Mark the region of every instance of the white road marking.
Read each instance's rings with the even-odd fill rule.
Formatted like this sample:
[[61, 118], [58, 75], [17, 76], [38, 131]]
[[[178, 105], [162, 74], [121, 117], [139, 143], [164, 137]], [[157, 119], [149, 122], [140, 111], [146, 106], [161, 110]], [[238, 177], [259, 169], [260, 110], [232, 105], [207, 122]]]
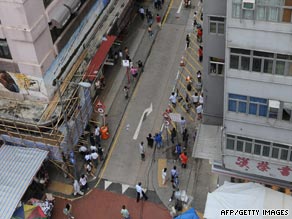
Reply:
[[182, 0], [176, 13], [179, 14], [181, 10], [183, 3], [184, 0]]
[[105, 190], [113, 183], [110, 181], [105, 180], [104, 182]]
[[122, 194], [126, 193], [125, 192], [129, 187], [130, 186], [126, 184], [122, 184]]
[[143, 120], [143, 119], [145, 115], [145, 113], [147, 113], [146, 116], [148, 116], [152, 111], [153, 110], [152, 103], [151, 103], [149, 108], [146, 108], [143, 113], [141, 117], [138, 125], [133, 137], [134, 140], [136, 140], [139, 134]]

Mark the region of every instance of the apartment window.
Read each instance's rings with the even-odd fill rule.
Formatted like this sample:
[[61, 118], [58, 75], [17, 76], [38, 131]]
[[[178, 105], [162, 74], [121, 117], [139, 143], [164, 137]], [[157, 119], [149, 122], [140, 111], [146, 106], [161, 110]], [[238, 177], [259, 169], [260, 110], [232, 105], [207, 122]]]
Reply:
[[292, 111], [292, 103], [283, 102], [282, 111], [282, 115], [281, 119], [285, 121], [291, 121], [292, 117], [291, 115]]
[[8, 59], [12, 59], [8, 44], [7, 43], [6, 39], [0, 39], [0, 58]]
[[234, 151], [240, 152], [257, 155], [263, 157], [278, 159], [286, 161], [292, 161], [292, 146], [284, 145], [285, 144], [274, 143], [266, 141], [238, 136], [227, 134], [226, 147], [226, 149]]
[[250, 19], [248, 20], [253, 19], [261, 21], [276, 22], [286, 22], [291, 23], [292, 19], [292, 1], [288, 0], [257, 0], [255, 10], [244, 10], [241, 6], [242, 0], [233, 0], [232, 3], [232, 17], [235, 18]]
[[209, 31], [210, 33], [219, 34], [224, 34], [224, 25], [225, 27], [224, 20], [226, 20], [222, 17], [216, 17], [213, 16], [209, 17]]
[[266, 117], [267, 113], [267, 99], [254, 97], [249, 97], [249, 112], [247, 113], [254, 115]]
[[224, 59], [214, 58], [216, 57], [210, 57], [210, 72], [211, 74], [222, 75], [224, 74]]
[[274, 100], [269, 100], [269, 110], [268, 114], [269, 118], [272, 118], [277, 119], [278, 117], [279, 110], [280, 108], [280, 101]]
[[234, 94], [229, 94], [228, 97], [228, 110], [230, 111], [237, 112], [246, 113], [247, 105], [247, 96], [240, 95]]
[[231, 48], [230, 51], [230, 68], [233, 69], [243, 70], [256, 72], [260, 73], [273, 74], [287, 76], [292, 76], [292, 56], [290, 55], [276, 54], [267, 52], [257, 51], [252, 51], [248, 50]]
[[43, 2], [46, 9], [53, 0], [43, 0]]

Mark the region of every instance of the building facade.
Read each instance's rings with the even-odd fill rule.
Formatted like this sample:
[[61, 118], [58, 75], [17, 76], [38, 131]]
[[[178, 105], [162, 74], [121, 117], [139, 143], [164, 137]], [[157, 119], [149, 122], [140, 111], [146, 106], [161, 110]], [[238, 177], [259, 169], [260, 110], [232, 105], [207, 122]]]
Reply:
[[[292, 1], [276, 0], [227, 0], [225, 27], [226, 46], [225, 44], [224, 89], [222, 139], [222, 159], [220, 164], [213, 166], [214, 171], [232, 176], [287, 188], [292, 188], [292, 102], [292, 53], [291, 48], [292, 44], [291, 25]], [[206, 0], [205, 4], [212, 2], [214, 9], [219, 2]], [[209, 90], [207, 81], [203, 90]], [[207, 101], [206, 108], [214, 106]], [[205, 44], [210, 43], [205, 40]]]

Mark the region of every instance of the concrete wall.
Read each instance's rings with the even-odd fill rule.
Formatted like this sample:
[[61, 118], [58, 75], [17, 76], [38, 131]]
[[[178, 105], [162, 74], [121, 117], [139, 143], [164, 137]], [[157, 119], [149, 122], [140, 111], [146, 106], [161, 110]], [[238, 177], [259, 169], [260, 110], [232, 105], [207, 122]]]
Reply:
[[224, 77], [216, 75], [210, 74], [209, 63], [210, 57], [214, 57], [222, 59], [225, 59], [225, 35], [217, 35], [209, 32], [209, 20], [210, 16], [225, 17], [226, 11], [226, 0], [205, 0], [203, 3], [204, 12], [203, 33], [204, 54], [203, 61], [203, 81], [204, 103], [204, 110], [203, 123], [206, 124], [218, 125], [222, 125], [223, 115], [223, 104], [224, 82]]

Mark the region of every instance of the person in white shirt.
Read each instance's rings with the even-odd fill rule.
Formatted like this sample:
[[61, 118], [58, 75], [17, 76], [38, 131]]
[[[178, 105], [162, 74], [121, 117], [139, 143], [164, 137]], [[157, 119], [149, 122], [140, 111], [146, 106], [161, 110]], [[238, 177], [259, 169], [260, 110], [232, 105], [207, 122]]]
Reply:
[[139, 145], [139, 151], [141, 156], [141, 160], [144, 161], [145, 159], [145, 155], [144, 142], [142, 141]]
[[198, 93], [196, 93], [192, 95], [192, 100], [194, 105], [196, 106], [198, 104], [199, 100], [199, 98]]
[[199, 97], [199, 104], [203, 105], [204, 101], [203, 94], [202, 92]]
[[139, 202], [140, 198], [140, 197], [145, 199], [146, 201], [148, 198], [144, 192], [141, 186], [142, 185], [140, 181], [136, 186], [137, 198], [137, 202]]
[[74, 190], [74, 193], [73, 193], [75, 197], [78, 193], [80, 195], [84, 195], [84, 191], [83, 193], [80, 189], [80, 186], [77, 180], [75, 178], [73, 186]]
[[126, 209], [125, 205], [123, 205], [121, 210], [121, 214], [123, 218], [124, 219], [130, 219], [130, 215], [128, 210]]
[[181, 131], [182, 134], [183, 132], [186, 127], [186, 121], [184, 117], [181, 117], [180, 125]]
[[91, 158], [95, 166], [96, 168], [98, 164], [98, 158], [99, 156], [96, 150], [92, 150], [91, 153]]
[[176, 100], [177, 96], [177, 93], [173, 92], [172, 92], [170, 97], [169, 98], [169, 99], [172, 104], [174, 108], [176, 107], [177, 99]]
[[201, 104], [196, 107], [197, 119], [200, 120], [202, 118], [203, 108]]
[[91, 154], [88, 152], [87, 152], [84, 158], [85, 158], [86, 163], [87, 162], [91, 160]]
[[162, 171], [162, 183], [164, 186], [166, 182], [167, 172], [167, 168], [163, 168]]
[[80, 180], [79, 181], [81, 188], [81, 190], [85, 191], [89, 189], [88, 187], [87, 180], [87, 176], [84, 174], [82, 174]]

